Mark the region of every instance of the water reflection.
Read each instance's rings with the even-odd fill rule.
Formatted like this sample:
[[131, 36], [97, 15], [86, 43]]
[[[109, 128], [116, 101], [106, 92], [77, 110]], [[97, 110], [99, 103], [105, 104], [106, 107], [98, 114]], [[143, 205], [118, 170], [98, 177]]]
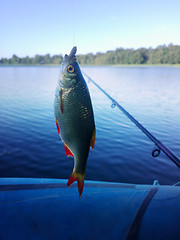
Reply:
[[[69, 178], [73, 167], [73, 162], [72, 158], [68, 159], [65, 154], [63, 145], [58, 136], [54, 120], [53, 105], [53, 101], [57, 78], [59, 71], [59, 67], [0, 67], [0, 133], [2, 137], [0, 140], [0, 176], [50, 177], [51, 178]], [[112, 109], [110, 101], [92, 84], [88, 83], [92, 99], [94, 109], [97, 132], [96, 144], [94, 150], [90, 152], [89, 158], [87, 164], [86, 178], [96, 180], [124, 182], [145, 183], [152, 183], [154, 179], [158, 179], [161, 184], [170, 184], [179, 181], [179, 170], [162, 152], [156, 160], [150, 155], [154, 145], [133, 123], [116, 108]], [[176, 154], [180, 158], [180, 152], [179, 148], [180, 140], [180, 125], [179, 121], [180, 117], [180, 98], [179, 94], [180, 90], [180, 68], [156, 67], [82, 67], [83, 70], [101, 86], [154, 135]]]

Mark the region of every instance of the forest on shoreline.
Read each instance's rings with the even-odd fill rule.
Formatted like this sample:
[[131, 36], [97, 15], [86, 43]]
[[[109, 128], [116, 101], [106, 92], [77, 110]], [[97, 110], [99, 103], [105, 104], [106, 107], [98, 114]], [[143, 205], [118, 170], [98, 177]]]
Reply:
[[[159, 46], [155, 48], [146, 48], [130, 49], [118, 48], [113, 51], [108, 51], [105, 53], [98, 52], [95, 54], [92, 53], [77, 55], [77, 61], [82, 65], [117, 65], [126, 64], [124, 65], [131, 64], [180, 64], [180, 46], [178, 45], [169, 44], [168, 46], [164, 45]], [[21, 58], [14, 54], [11, 58], [0, 58], [0, 64], [7, 65], [29, 65], [50, 64], [59, 65], [63, 58], [62, 54], [56, 55], [51, 56], [50, 54], [42, 55], [36, 55], [33, 57], [26, 56]]]

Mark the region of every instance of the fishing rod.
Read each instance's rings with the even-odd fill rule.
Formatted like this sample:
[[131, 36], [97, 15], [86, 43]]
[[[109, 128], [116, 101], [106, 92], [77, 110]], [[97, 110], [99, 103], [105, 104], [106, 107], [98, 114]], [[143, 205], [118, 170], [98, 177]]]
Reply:
[[144, 133], [145, 133], [148, 138], [155, 143], [155, 145], [159, 148], [157, 148], [152, 152], [152, 156], [155, 157], [159, 156], [160, 152], [160, 148], [161, 149], [180, 169], [180, 161], [176, 155], [171, 152], [168, 148], [155, 137], [144, 127], [130, 114], [114, 99], [104, 90], [93, 80], [85, 73], [83, 71], [83, 73], [87, 78], [90, 82], [91, 82], [101, 91], [112, 101], [112, 103], [111, 107], [114, 108], [116, 105], [134, 124]]

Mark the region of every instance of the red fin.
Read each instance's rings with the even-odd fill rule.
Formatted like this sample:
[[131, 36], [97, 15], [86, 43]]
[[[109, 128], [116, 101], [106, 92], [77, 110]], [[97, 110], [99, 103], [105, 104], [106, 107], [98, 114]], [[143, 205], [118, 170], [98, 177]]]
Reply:
[[95, 131], [94, 129], [93, 135], [91, 141], [90, 146], [93, 150], [95, 143]]
[[84, 179], [82, 180], [77, 179], [78, 185], [79, 197], [81, 197], [83, 191], [84, 183]]
[[67, 183], [67, 187], [68, 187], [73, 183], [77, 180], [76, 179], [73, 174], [73, 172], [69, 179]]
[[62, 90], [61, 88], [59, 92], [60, 102], [60, 108], [63, 115], [64, 112], [63, 102], [62, 95]]
[[67, 156], [67, 157], [72, 156], [74, 159], [74, 155], [73, 154], [67, 146], [68, 145], [64, 144], [65, 152]]
[[60, 131], [57, 119], [56, 120], [56, 124], [58, 132], [59, 136], [60, 135]]
[[76, 173], [75, 170], [74, 170], [68, 181], [67, 186], [68, 188], [73, 182], [77, 181], [78, 185], [79, 197], [81, 197], [83, 190], [84, 184], [84, 180], [85, 174]]

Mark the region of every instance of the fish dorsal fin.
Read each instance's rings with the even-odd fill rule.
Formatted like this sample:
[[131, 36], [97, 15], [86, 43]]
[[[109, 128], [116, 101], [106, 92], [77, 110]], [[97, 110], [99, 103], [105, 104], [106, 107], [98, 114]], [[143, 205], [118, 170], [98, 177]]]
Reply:
[[90, 145], [91, 149], [93, 149], [95, 144], [95, 130], [94, 130], [91, 141]]
[[74, 159], [74, 156], [70, 149], [68, 148], [66, 144], [64, 144], [65, 152], [67, 156], [67, 157], [72, 156]]

